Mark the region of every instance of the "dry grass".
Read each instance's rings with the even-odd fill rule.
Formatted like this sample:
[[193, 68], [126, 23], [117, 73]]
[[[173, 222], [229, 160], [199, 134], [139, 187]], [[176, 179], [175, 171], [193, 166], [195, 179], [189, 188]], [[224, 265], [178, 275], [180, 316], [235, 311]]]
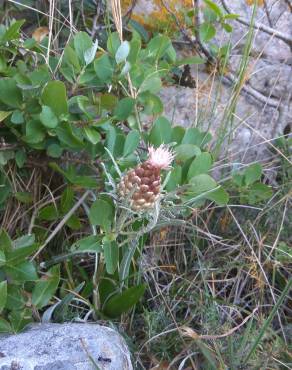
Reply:
[[[144, 301], [131, 316], [125, 315], [116, 325], [125, 329], [132, 347], [137, 368], [144, 369], [280, 369], [291, 368], [291, 354], [288, 347], [291, 330], [291, 301], [287, 295], [282, 305], [276, 306], [291, 274], [291, 256], [279, 247], [279, 242], [289, 242], [289, 223], [291, 216], [289, 186], [286, 180], [277, 184], [278, 190], [272, 200], [260, 207], [245, 206], [234, 203], [225, 208], [208, 205], [200, 210], [194, 208], [192, 216], [173, 226], [161, 228], [151, 236], [141, 258], [140, 267], [148, 289]], [[28, 205], [11, 199], [2, 215], [1, 226], [13, 237], [22, 233], [30, 233], [35, 226], [36, 213], [43, 207], [58, 202], [63, 185], [49, 169], [33, 166], [29, 178], [21, 178], [14, 167], [7, 168], [7, 174], [13, 186], [13, 192], [28, 192], [32, 194], [32, 202]], [[49, 27], [49, 44], [46, 60], [49, 64], [50, 53], [58, 48], [58, 37], [63, 28], [67, 28], [67, 42], [78, 28], [74, 18], [75, 9], [72, 1], [68, 0], [68, 14], [64, 14], [58, 9], [59, 3], [52, 0], [46, 12], [25, 6], [46, 19]], [[275, 152], [273, 161], [264, 161], [265, 175], [269, 178], [269, 171], [282, 169], [291, 163], [289, 155], [274, 145], [274, 138], [268, 139], [260, 132], [249, 125], [244, 118], [237, 116], [230, 105], [223, 108], [223, 115], [232, 116], [260, 137], [262, 145], [269, 145]], [[200, 111], [198, 94], [200, 90], [204, 92], [208, 107], [222, 104], [216, 98], [216, 74], [212, 73], [207, 81], [197, 88], [195, 113]], [[247, 151], [244, 147], [231, 155], [221, 157], [216, 163], [217, 169], [228, 168], [222, 181], [230, 179], [232, 160]], [[123, 36], [120, 1], [112, 0], [113, 19], [121, 40]], [[66, 222], [66, 215], [59, 224], [48, 224], [46, 246]], [[275, 306], [275, 311], [258, 345], [247, 360], [247, 355], [259, 337], [259, 332], [270, 316]], [[234, 87], [233, 98], [235, 103], [242, 90], [247, 78]], [[222, 143], [234, 131], [228, 124], [223, 130]], [[86, 270], [92, 271], [93, 261], [77, 261]], [[64, 239], [74, 239], [77, 235], [63, 233]], [[54, 244], [49, 257], [59, 250]], [[135, 96], [135, 91], [131, 87], [128, 95]], [[84, 308], [85, 320], [91, 315]], [[68, 280], [70, 284], [70, 270], [67, 265]], [[20, 4], [16, 1], [9, 0], [10, 4]], [[196, 113], [195, 126], [199, 125]], [[60, 58], [63, 50], [58, 50]]]

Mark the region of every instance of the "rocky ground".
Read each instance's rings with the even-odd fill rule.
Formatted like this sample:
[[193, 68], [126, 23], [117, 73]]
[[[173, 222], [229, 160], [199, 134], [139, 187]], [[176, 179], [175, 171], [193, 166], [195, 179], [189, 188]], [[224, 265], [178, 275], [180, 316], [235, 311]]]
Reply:
[[[266, 0], [265, 6], [259, 7], [255, 21], [255, 32], [245, 77], [246, 84], [238, 98], [233, 117], [223, 116], [234, 96], [233, 84], [228, 79], [229, 75], [233, 76], [233, 83], [238, 78], [237, 70], [243, 55], [249, 27], [239, 22], [248, 23], [252, 16], [252, 7], [247, 6], [246, 0], [229, 3], [227, 10], [240, 15], [240, 21], [233, 21], [233, 34], [218, 33], [216, 39], [217, 45], [223, 45], [231, 36], [232, 49], [228, 67], [230, 71], [223, 80], [202, 68], [192, 68], [192, 74], [197, 86], [193, 88], [178, 86], [165, 86], [161, 94], [162, 99], [165, 105], [165, 114], [175, 123], [187, 126], [195, 125], [210, 129], [215, 137], [222, 128], [222, 120], [228, 129], [227, 141], [233, 143], [228, 146], [228, 154], [244, 162], [258, 159], [263, 160], [268, 156], [269, 141], [274, 138], [291, 132], [292, 122], [291, 94], [292, 90], [292, 17], [291, 4], [287, 1]], [[133, 12], [146, 18], [159, 9], [156, 1], [138, 0]], [[182, 54], [187, 49], [190, 55], [190, 46], [185, 46], [183, 51], [179, 50]], [[218, 1], [218, 6], [226, 5], [225, 1]]]

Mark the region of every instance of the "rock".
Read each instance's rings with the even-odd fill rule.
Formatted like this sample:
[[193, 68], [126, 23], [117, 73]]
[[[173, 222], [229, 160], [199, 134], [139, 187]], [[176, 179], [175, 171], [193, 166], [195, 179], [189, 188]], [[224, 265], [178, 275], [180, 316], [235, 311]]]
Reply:
[[[263, 137], [269, 140], [277, 135], [282, 135], [283, 131], [278, 130], [277, 124], [278, 120], [278, 111], [267, 106], [265, 107], [244, 94], [239, 95], [235, 111], [235, 115], [232, 122], [231, 117], [224, 116], [232, 98], [232, 88], [229, 87], [217, 81], [211, 81], [213, 86], [208, 86], [208, 80], [211, 80], [207, 73], [199, 71], [195, 78], [198, 82], [198, 88], [189, 88], [178, 86], [165, 86], [161, 91], [160, 96], [164, 105], [164, 115], [175, 125], [182, 125], [186, 127], [197, 127], [202, 130], [206, 130], [210, 131], [214, 139], [213, 147], [216, 145], [216, 139], [226, 135], [224, 143], [230, 143], [223, 146], [221, 153], [222, 157], [229, 158], [230, 163], [239, 161], [245, 163], [258, 159], [265, 159], [268, 155], [268, 148]], [[226, 125], [226, 132], [224, 133], [224, 125]], [[228, 152], [224, 149], [228, 147]]]
[[[276, 37], [256, 29], [246, 72], [246, 80], [250, 89], [261, 95], [261, 99], [256, 99], [242, 90], [236, 104], [235, 117], [226, 116], [226, 108], [230, 102], [234, 93], [232, 86], [221, 82], [219, 76], [215, 77], [202, 66], [192, 68], [192, 74], [197, 84], [197, 88], [191, 88], [180, 86], [164, 86], [160, 94], [162, 100], [164, 104], [164, 113], [174, 124], [197, 127], [210, 130], [215, 140], [222, 137], [222, 133], [226, 127], [226, 144], [227, 153], [223, 151], [222, 156], [229, 155], [230, 161], [241, 161], [246, 163], [255, 160], [268, 160], [271, 147], [268, 143], [274, 138], [292, 131], [292, 104], [287, 101], [288, 95], [292, 88], [292, 82], [289, 78], [292, 72], [292, 53], [288, 45]], [[287, 2], [283, 1], [266, 0], [264, 6], [258, 8], [255, 21], [292, 37], [292, 13]], [[231, 34], [221, 31], [219, 25], [214, 42], [219, 46], [226, 44], [231, 39], [232, 50], [229, 62], [230, 70], [237, 76], [237, 70], [242, 60], [243, 53], [247, 40], [248, 26], [232, 20], [233, 30]], [[136, 0], [133, 15], [147, 27], [155, 24], [154, 19], [160, 16], [161, 24], [165, 12], [161, 1], [153, 0]], [[239, 14], [243, 20], [247, 21], [251, 20], [253, 8], [247, 5], [247, 0], [230, 1], [224, 0], [232, 13]], [[191, 8], [192, 2], [187, 1], [170, 0], [166, 2], [179, 18], [180, 7]], [[175, 45], [179, 56], [184, 57], [192, 55], [195, 51], [188, 46], [184, 47]], [[270, 105], [263, 103], [269, 98], [278, 103]], [[222, 0], [213, 0], [222, 8]], [[202, 10], [204, 2], [200, 0], [199, 4]], [[280, 116], [279, 104], [283, 105]], [[166, 12], [166, 17], [170, 20], [170, 16]]]
[[19, 334], [0, 337], [0, 370], [92, 370], [96, 369], [90, 357], [94, 360], [100, 370], [133, 370], [130, 358], [130, 354], [123, 338], [113, 329], [95, 324], [86, 324], [66, 323], [64, 324], [35, 324], [31, 326], [25, 331]]

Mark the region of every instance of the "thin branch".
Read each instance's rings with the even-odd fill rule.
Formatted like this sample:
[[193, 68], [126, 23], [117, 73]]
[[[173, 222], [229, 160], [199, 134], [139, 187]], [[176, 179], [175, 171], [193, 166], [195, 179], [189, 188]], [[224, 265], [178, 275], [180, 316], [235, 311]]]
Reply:
[[201, 39], [199, 30], [201, 22], [200, 17], [199, 4], [198, 0], [193, 0], [194, 11], [195, 15], [195, 25], [194, 30], [196, 39], [199, 46], [202, 51], [206, 56], [208, 59], [208, 61], [214, 63], [212, 64], [216, 64], [216, 60], [202, 42]]
[[84, 201], [86, 198], [90, 193], [90, 192], [88, 189], [83, 195], [69, 211], [63, 218], [53, 231], [45, 241], [43, 244], [33, 256], [30, 260], [34, 260], [41, 252], [46, 246], [56, 235], [64, 226], [66, 223]]
[[164, 7], [167, 11], [174, 19], [177, 26], [180, 31], [185, 38], [191, 45], [195, 50], [195, 51], [199, 53], [200, 56], [202, 56], [201, 50], [206, 56], [209, 60], [209, 51], [206, 55], [203, 49], [199, 50], [197, 46], [197, 45], [200, 46], [198, 42], [197, 41], [199, 40], [194, 40], [187, 32], [186, 30], [181, 24], [178, 18], [174, 12], [172, 11], [168, 5], [164, 0], [161, 0], [161, 2]]
[[[241, 90], [242, 90], [250, 95], [261, 103], [262, 103], [274, 108], [278, 108], [280, 104], [280, 100], [266, 96], [261, 93], [253, 88], [246, 82], [245, 84], [241, 86]], [[236, 77], [232, 74], [230, 73], [226, 76], [222, 76], [222, 81], [226, 83], [226, 82], [230, 84], [230, 82], [235, 83], [236, 83]]]
[[[169, 7], [164, 0], [161, 0], [161, 2], [165, 8], [174, 18], [178, 28], [183, 35], [199, 54], [202, 54], [198, 50], [197, 44], [199, 46], [199, 50], [207, 57], [208, 62], [215, 65], [216, 61], [214, 58], [200, 40], [200, 36], [198, 31], [200, 22], [199, 15], [196, 16], [195, 25], [195, 41], [190, 37], [187, 32], [181, 25], [176, 15]], [[280, 104], [279, 100], [273, 98], [267, 97], [256, 90], [246, 83], [240, 88], [245, 92], [250, 95], [261, 103], [262, 103], [274, 108], [278, 108]], [[223, 82], [228, 84], [236, 82], [236, 78], [233, 74], [229, 73], [228, 76], [224, 76], [222, 79]], [[198, 0], [193, 0], [195, 9], [198, 9]], [[198, 14], [198, 11], [194, 13]]]
[[[255, 22], [253, 26], [254, 28], [264, 32], [279, 39], [284, 42], [291, 48], [292, 48], [292, 38], [289, 36], [275, 29], [258, 22]], [[225, 0], [221, 0], [221, 2], [226, 12], [230, 14], [232, 12], [227, 5]], [[250, 22], [242, 19], [243, 18], [238, 18], [237, 21], [242, 24], [249, 27], [251, 26]]]

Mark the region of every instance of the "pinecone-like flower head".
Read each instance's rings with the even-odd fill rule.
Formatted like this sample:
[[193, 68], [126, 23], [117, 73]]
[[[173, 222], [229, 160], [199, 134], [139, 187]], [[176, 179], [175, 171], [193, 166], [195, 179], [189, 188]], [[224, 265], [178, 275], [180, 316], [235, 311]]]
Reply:
[[129, 202], [132, 209], [136, 211], [152, 209], [160, 195], [160, 190], [161, 180], [160, 173], [161, 169], [168, 169], [174, 157], [174, 155], [172, 151], [163, 144], [159, 147], [154, 149], [151, 145], [148, 149], [149, 154], [147, 160], [139, 165], [135, 168], [128, 171], [122, 178], [118, 188], [118, 193], [121, 198], [126, 198], [130, 196]]

